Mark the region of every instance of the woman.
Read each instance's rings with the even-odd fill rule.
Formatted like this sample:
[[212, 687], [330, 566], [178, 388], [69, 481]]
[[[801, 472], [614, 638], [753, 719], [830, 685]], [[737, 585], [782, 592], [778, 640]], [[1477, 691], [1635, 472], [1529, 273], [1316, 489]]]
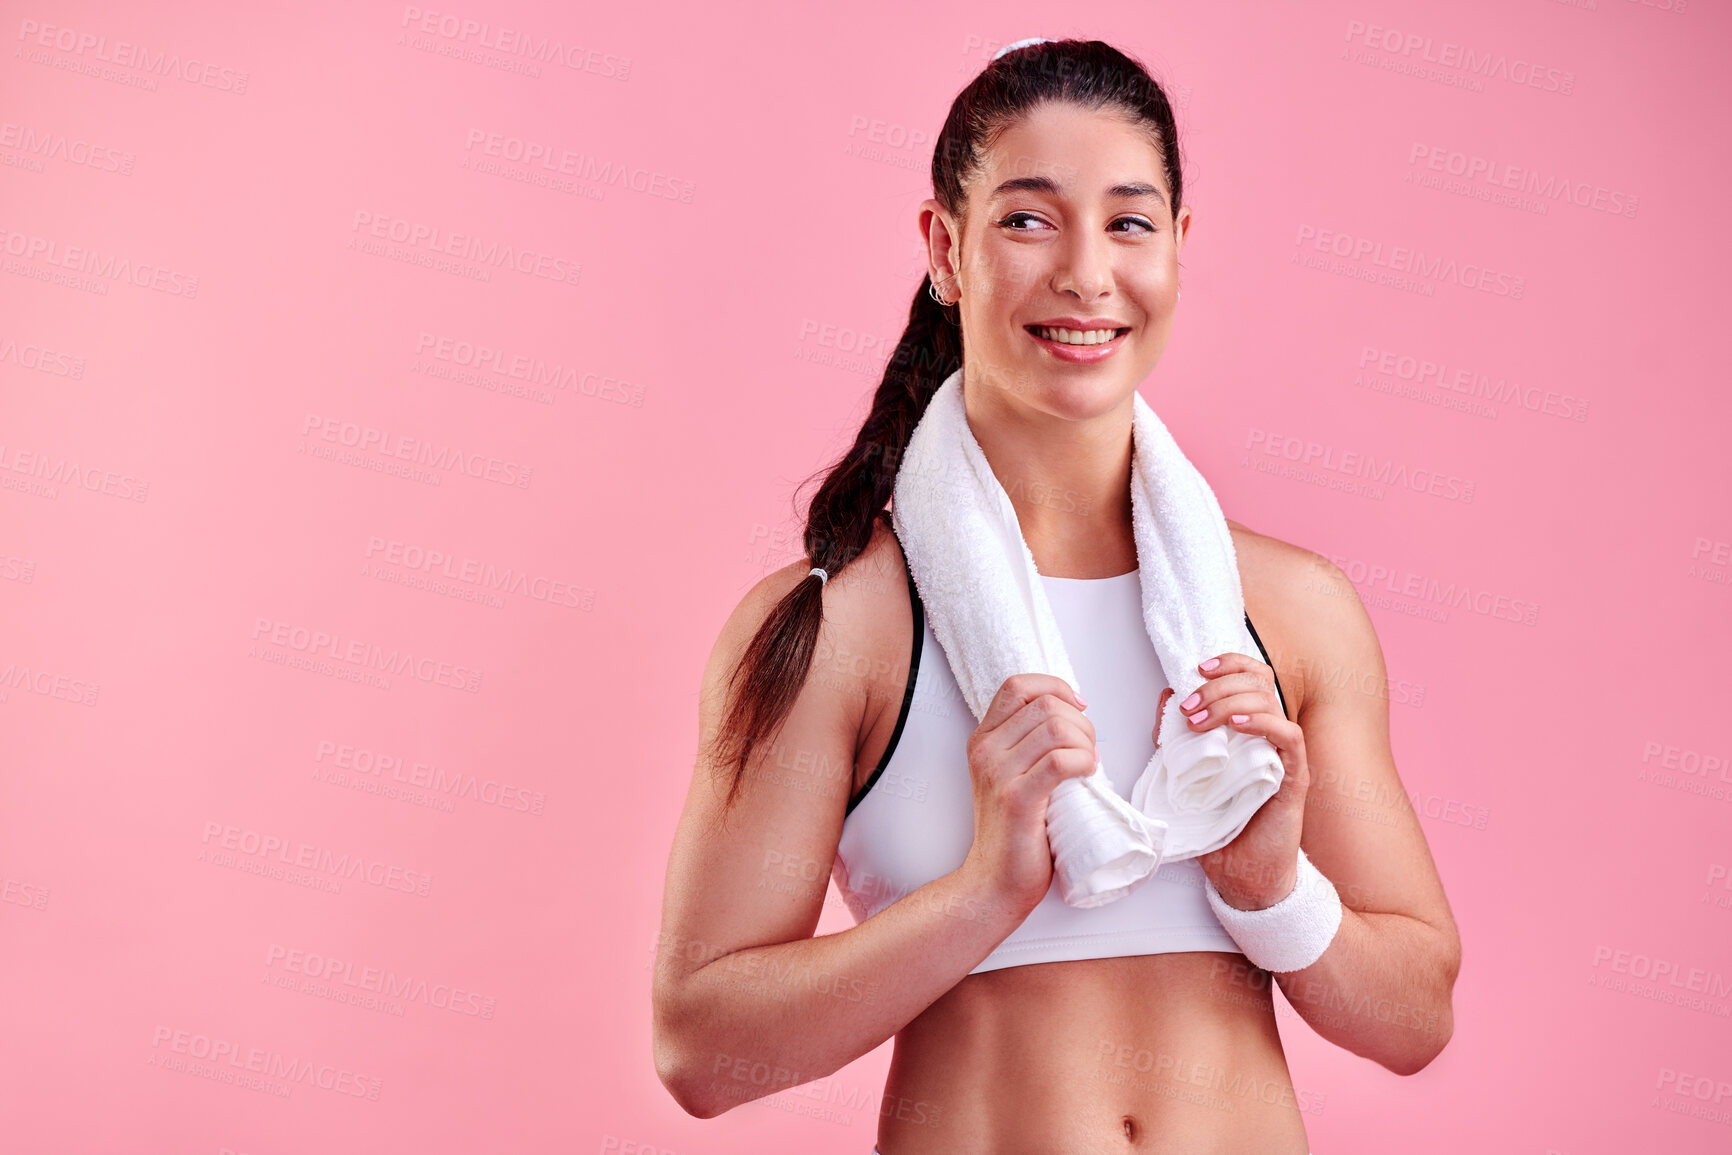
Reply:
[[[1381, 647], [1350, 582], [1324, 558], [1229, 522], [1259, 655], [1222, 654], [1186, 714], [1194, 731], [1228, 726], [1267, 738], [1283, 759], [1283, 785], [1228, 845], [1203, 857], [1165, 864], [1139, 891], [1104, 907], [1078, 911], [1058, 904], [1044, 812], [1053, 785], [1092, 772], [1100, 748], [1128, 774], [1152, 755], [1166, 685], [1147, 634], [1135, 624], [1137, 564], [1129, 498], [1133, 393], [1162, 357], [1174, 320], [1179, 256], [1189, 227], [1174, 120], [1164, 92], [1137, 63], [1100, 41], [1039, 41], [1003, 53], [957, 97], [934, 150], [932, 198], [919, 211], [931, 269], [853, 448], [829, 471], [808, 511], [807, 560], [764, 577], [731, 615], [709, 660], [701, 700], [702, 752], [671, 855], [653, 991], [657, 1073], [684, 1110], [701, 1117], [829, 1074], [895, 1036], [875, 1148], [884, 1155], [1170, 1151], [1306, 1155], [1307, 1090], [1294, 1091], [1276, 1026], [1269, 973], [1250, 965], [1200, 896], [1204, 877], [1238, 911], [1267, 910], [1294, 891], [1300, 849], [1340, 893], [1340, 927], [1314, 964], [1274, 976], [1295, 1008], [1322, 1036], [1401, 1075], [1421, 1071], [1449, 1040], [1460, 942], [1428, 849], [1392, 763]], [[886, 511], [899, 458], [933, 390], [960, 366], [969, 425], [1010, 498], [1082, 680], [1107, 698], [1089, 711], [1065, 681], [1033, 672], [1007, 678], [980, 724], [964, 709], [930, 631]], [[859, 925], [813, 938], [832, 872]], [[960, 822], [965, 853], [944, 848]]]

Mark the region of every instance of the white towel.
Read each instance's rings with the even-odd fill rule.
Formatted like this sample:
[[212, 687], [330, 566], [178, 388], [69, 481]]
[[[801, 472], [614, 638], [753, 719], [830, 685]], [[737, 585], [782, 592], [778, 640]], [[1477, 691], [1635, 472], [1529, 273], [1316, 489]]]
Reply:
[[[1173, 693], [1163, 717], [1160, 745], [1126, 801], [1117, 794], [1103, 770], [1059, 784], [1048, 803], [1047, 828], [1062, 899], [1072, 907], [1096, 907], [1128, 894], [1168, 861], [1200, 856], [1230, 842], [1279, 786], [1284, 772], [1278, 753], [1266, 739], [1221, 725], [1204, 733], [1191, 732], [1179, 704], [1207, 680], [1196, 666], [1221, 652], [1258, 653], [1245, 623], [1242, 589], [1230, 532], [1211, 489], [1140, 394], [1135, 394], [1133, 423], [1132, 510], [1145, 624]], [[1049, 673], [1079, 687], [1015, 510], [967, 423], [960, 369], [943, 381], [914, 430], [894, 482], [891, 517], [933, 632], [974, 715], [981, 719], [1004, 679], [1019, 672]]]

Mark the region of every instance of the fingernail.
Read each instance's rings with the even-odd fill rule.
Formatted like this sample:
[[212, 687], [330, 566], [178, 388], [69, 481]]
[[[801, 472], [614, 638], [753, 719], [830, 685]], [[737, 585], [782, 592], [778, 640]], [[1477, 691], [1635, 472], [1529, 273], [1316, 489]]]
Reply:
[[1232, 722], [1236, 724], [1242, 724], [1248, 721], [1248, 715], [1240, 714], [1231, 715]]
[[1196, 723], [1207, 717], [1207, 710], [1201, 710], [1189, 716], [1189, 720], [1193, 723]]
[[1200, 664], [1200, 669], [1204, 671], [1209, 671], [1216, 667], [1220, 662], [1220, 658], [1212, 658]]
[[1182, 709], [1189, 710], [1197, 706], [1200, 701], [1200, 691], [1194, 693], [1182, 703]]
[[1078, 691], [1075, 696], [1078, 702], [1081, 707], [1086, 709], [1087, 705], [1087, 699]]

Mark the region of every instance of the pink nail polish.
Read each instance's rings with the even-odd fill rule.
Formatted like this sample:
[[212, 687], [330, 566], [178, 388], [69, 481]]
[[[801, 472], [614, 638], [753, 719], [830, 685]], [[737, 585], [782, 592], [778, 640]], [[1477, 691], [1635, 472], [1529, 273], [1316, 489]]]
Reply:
[[1242, 724], [1248, 721], [1248, 715], [1240, 714], [1231, 715], [1232, 722], [1236, 724]]
[[1200, 664], [1200, 670], [1207, 671], [1214, 669], [1220, 662], [1220, 658], [1212, 658]]
[[1201, 710], [1191, 715], [1190, 714], [1189, 719], [1192, 723], [1196, 723], [1207, 717], [1207, 710]]
[[1183, 702], [1181, 708], [1185, 710], [1190, 710], [1197, 706], [1200, 701], [1200, 692], [1194, 692], [1190, 697]]

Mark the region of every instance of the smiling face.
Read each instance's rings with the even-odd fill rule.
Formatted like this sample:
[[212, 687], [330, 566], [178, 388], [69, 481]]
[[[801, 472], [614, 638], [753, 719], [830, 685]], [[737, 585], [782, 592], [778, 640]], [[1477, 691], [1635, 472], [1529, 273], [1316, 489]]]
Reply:
[[1174, 219], [1161, 154], [1146, 132], [1114, 109], [1090, 110], [1062, 102], [1044, 102], [1000, 135], [969, 184], [965, 232], [956, 246], [957, 223], [932, 199], [923, 204], [921, 219], [940, 292], [959, 304], [970, 382], [1000, 386], [1023, 403], [1059, 417], [1090, 417], [1124, 403], [1159, 360], [1168, 342], [1178, 289], [1178, 262], [1191, 217], [1188, 205]]

